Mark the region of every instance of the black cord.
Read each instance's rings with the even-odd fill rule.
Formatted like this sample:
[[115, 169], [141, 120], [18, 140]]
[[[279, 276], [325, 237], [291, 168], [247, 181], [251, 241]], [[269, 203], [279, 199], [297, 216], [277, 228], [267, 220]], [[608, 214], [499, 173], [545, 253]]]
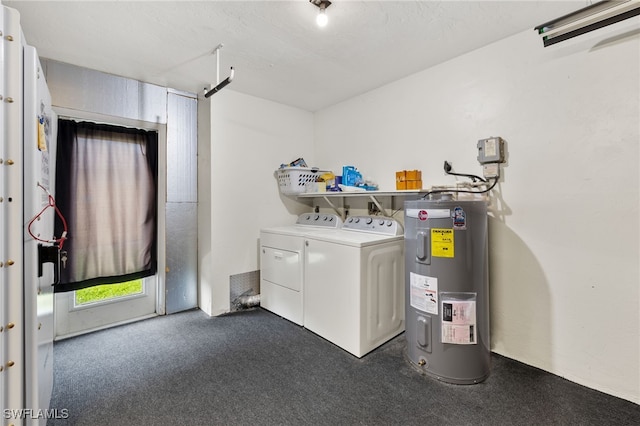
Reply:
[[482, 181], [483, 182], [487, 182], [485, 179], [476, 175], [468, 174], [464, 174], [452, 172], [452, 168], [451, 164], [447, 161], [445, 161], [444, 164], [444, 169], [445, 173], [450, 175], [464, 177], [470, 178], [474, 183], [478, 180]]

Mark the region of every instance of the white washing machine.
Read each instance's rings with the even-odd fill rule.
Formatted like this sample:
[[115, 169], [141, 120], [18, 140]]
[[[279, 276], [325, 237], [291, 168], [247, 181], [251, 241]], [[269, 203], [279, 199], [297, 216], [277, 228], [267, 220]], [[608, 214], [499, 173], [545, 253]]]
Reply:
[[346, 220], [341, 229], [330, 232], [319, 231], [305, 236], [304, 301], [304, 327], [326, 339], [356, 356], [361, 357], [404, 331], [404, 239], [402, 226], [393, 219], [376, 216], [354, 216]]
[[307, 213], [299, 216], [295, 224], [292, 225], [260, 229], [260, 263], [261, 267], [260, 282], [260, 306], [299, 325], [304, 325], [303, 299], [304, 289], [304, 265], [305, 237], [319, 231], [330, 232], [343, 226], [340, 217], [334, 214]]

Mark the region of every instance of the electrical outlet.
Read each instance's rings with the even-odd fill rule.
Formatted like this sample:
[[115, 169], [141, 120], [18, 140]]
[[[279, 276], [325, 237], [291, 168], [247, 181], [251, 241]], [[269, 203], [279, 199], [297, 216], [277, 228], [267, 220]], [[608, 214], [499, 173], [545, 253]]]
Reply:
[[369, 215], [373, 215], [379, 213], [380, 211], [374, 202], [368, 202], [368, 213]]

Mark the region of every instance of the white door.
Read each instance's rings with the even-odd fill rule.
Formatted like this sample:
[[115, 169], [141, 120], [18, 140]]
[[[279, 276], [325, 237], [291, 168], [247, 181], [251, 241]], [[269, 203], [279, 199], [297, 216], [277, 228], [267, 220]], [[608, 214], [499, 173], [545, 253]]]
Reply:
[[118, 296], [97, 301], [83, 301], [78, 292], [74, 291], [55, 294], [55, 308], [56, 338], [67, 337], [149, 317], [156, 315], [156, 299], [158, 283], [157, 276], [141, 279], [140, 292], [134, 290], [132, 295]]
[[55, 294], [54, 308], [55, 326], [55, 338], [59, 339], [142, 319], [165, 313], [165, 299], [164, 295], [165, 283], [166, 253], [165, 243], [166, 239], [165, 227], [166, 219], [166, 154], [166, 126], [162, 124], [106, 116], [99, 114], [66, 109], [59, 107], [55, 109], [59, 115], [92, 121], [132, 127], [148, 130], [155, 130], [158, 134], [158, 162], [157, 249], [157, 272], [155, 276], [144, 278], [141, 291], [130, 295], [101, 300], [96, 302], [83, 303], [77, 296], [77, 292], [73, 291]]
[[[54, 322], [52, 285], [55, 280], [56, 268], [52, 262], [39, 263], [41, 259], [39, 247], [51, 254], [57, 252], [57, 248], [53, 243], [55, 213], [48, 196], [54, 187], [56, 150], [57, 118], [51, 107], [51, 99], [35, 48], [25, 45], [23, 50], [24, 64], [24, 149], [23, 157], [24, 171], [24, 224], [25, 228], [23, 249], [24, 257], [24, 326], [26, 407], [43, 410], [48, 409], [53, 385], [53, 336]], [[38, 419], [26, 424], [46, 425], [46, 419]]]

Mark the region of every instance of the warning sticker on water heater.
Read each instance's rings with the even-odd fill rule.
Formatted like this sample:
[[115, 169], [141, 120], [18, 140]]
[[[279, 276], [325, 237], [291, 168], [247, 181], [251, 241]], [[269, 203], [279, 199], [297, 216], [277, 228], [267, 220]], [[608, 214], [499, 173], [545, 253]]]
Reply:
[[438, 313], [438, 281], [436, 277], [425, 276], [410, 272], [410, 302], [411, 306], [421, 311], [437, 315]]
[[431, 231], [431, 239], [432, 257], [437, 257], [454, 258], [454, 234], [453, 229], [444, 228], [433, 228]]

